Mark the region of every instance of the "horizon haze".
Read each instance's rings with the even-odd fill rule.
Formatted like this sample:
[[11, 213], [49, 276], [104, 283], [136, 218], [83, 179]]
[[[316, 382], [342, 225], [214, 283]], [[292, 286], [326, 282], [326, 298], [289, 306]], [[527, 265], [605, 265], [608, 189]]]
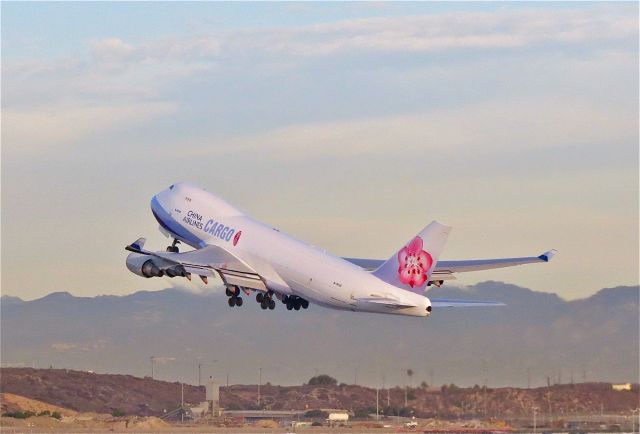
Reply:
[[[263, 382], [286, 385], [299, 384], [320, 373], [331, 375], [340, 381], [378, 387], [422, 383], [501, 386], [544, 386], [548, 381], [565, 383], [589, 381], [639, 382], [639, 286], [604, 289], [586, 299], [566, 302], [554, 294], [538, 292], [501, 282], [485, 282], [465, 288], [452, 286], [430, 289], [427, 294], [435, 297], [505, 301], [505, 307], [462, 309], [435, 309], [430, 318], [415, 318], [336, 311], [312, 305], [308, 311], [287, 311], [280, 302], [274, 311], [262, 311], [252, 297], [240, 308], [229, 309], [223, 294], [215, 291], [195, 293], [173, 288], [121, 296], [75, 297], [66, 293], [54, 293], [38, 300], [24, 302], [5, 296], [0, 304], [2, 323], [2, 365], [19, 364], [43, 368], [48, 366], [143, 376], [150, 375], [150, 356], [156, 356], [155, 378], [197, 384], [198, 364], [202, 364], [202, 379], [212, 375], [224, 382], [228, 374], [231, 384], [255, 384], [261, 367]], [[410, 379], [406, 374], [407, 368], [415, 372]]]

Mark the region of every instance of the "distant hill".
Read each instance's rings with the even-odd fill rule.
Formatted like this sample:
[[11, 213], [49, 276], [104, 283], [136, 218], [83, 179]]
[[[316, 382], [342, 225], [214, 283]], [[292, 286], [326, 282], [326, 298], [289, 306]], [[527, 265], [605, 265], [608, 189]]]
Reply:
[[[637, 384], [632, 391], [615, 392], [609, 384], [587, 383], [530, 389], [503, 388], [495, 389], [446, 387], [431, 389], [420, 387], [408, 389], [408, 406], [404, 409], [404, 388], [395, 388], [381, 393], [379, 403], [384, 414], [409, 415], [412, 410], [416, 416], [454, 419], [467, 416], [508, 418], [529, 417], [531, 406], [537, 406], [542, 414], [568, 415], [609, 413], [626, 414], [636, 406], [639, 398]], [[13, 393], [83, 412], [110, 413], [117, 409], [128, 415], [160, 415], [180, 406], [181, 384], [123, 375], [100, 374], [58, 369], [2, 368], [1, 383], [3, 392]], [[375, 412], [376, 390], [359, 386], [340, 384], [285, 386], [264, 385], [261, 389], [261, 405], [257, 404], [257, 385], [237, 385], [221, 388], [221, 405], [228, 409], [243, 409], [302, 410], [326, 408], [348, 409], [361, 414]], [[194, 404], [205, 400], [204, 388], [186, 385], [184, 389], [185, 402]]]
[[[198, 383], [198, 363], [204, 380], [210, 374], [231, 384], [256, 382], [260, 366], [263, 381], [278, 384], [301, 384], [317, 372], [328, 373], [342, 382], [382, 386], [426, 383], [443, 384], [505, 386], [543, 386], [549, 384], [590, 381], [637, 382], [639, 345], [638, 287], [607, 288], [584, 300], [566, 301], [553, 294], [539, 292], [499, 282], [485, 282], [474, 286], [433, 288], [428, 294], [434, 297], [506, 301], [506, 307], [437, 310], [427, 319], [333, 311], [312, 305], [308, 311], [291, 312], [278, 305], [275, 311], [262, 311], [253, 299], [246, 299], [243, 308], [228, 308], [225, 297], [217, 289], [203, 294], [174, 289], [119, 296], [76, 297], [61, 291], [31, 302], [2, 296], [1, 307], [2, 364], [6, 366], [62, 367], [99, 372], [129, 373], [139, 376], [150, 375], [150, 356], [160, 357], [155, 364], [156, 378]], [[409, 368], [415, 373], [410, 379], [406, 373]]]

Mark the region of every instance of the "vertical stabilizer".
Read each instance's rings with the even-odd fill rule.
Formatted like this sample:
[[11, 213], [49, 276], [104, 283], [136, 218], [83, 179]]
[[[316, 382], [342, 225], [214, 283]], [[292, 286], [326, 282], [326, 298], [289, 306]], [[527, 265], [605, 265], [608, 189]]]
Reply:
[[375, 276], [388, 283], [403, 289], [422, 294], [426, 287], [430, 277], [447, 240], [451, 228], [434, 220], [395, 254], [373, 272]]

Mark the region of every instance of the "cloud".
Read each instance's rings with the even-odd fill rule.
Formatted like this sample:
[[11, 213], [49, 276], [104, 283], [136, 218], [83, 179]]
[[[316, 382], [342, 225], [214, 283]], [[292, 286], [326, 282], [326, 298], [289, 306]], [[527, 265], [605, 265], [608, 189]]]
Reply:
[[68, 352], [72, 350], [80, 350], [85, 352], [94, 351], [100, 351], [104, 350], [107, 346], [107, 341], [103, 339], [99, 339], [92, 342], [87, 342], [83, 344], [78, 343], [62, 342], [56, 342], [51, 344], [51, 348], [55, 351], [61, 353]]
[[59, 342], [51, 344], [51, 348], [57, 352], [64, 352], [72, 350], [78, 348], [78, 345], [76, 344], [64, 342]]
[[4, 109], [2, 116], [2, 131], [3, 153], [23, 155], [65, 147], [113, 129], [122, 128], [172, 113], [177, 109], [174, 103], [150, 102], [118, 105], [100, 105], [80, 107], [75, 106], [67, 107], [56, 107], [26, 110], [16, 109]]
[[[136, 48], [139, 59], [176, 57], [183, 58], [197, 58], [219, 56], [228, 58], [250, 54], [298, 56], [302, 57], [369, 52], [385, 52], [424, 53], [447, 50], [468, 49], [490, 50], [495, 49], [533, 47], [546, 44], [567, 45], [588, 44], [603, 45], [611, 41], [636, 40], [638, 32], [635, 8], [609, 8], [596, 6], [562, 11], [531, 8], [526, 10], [500, 10], [493, 12], [480, 12], [433, 14], [399, 17], [365, 18], [294, 27], [275, 27], [263, 29], [233, 30], [189, 37], [167, 39], [143, 44]], [[108, 47], [104, 51], [130, 54], [131, 46], [108, 38], [98, 45]]]
[[549, 10], [544, 8], [514, 9], [507, 8], [491, 12], [442, 13], [395, 17], [379, 17], [355, 19], [299, 26], [238, 29], [181, 35], [143, 41], [135, 44], [114, 36], [89, 41], [89, 52], [93, 62], [103, 67], [139, 63], [197, 62], [214, 59], [235, 62], [241, 61], [247, 57], [269, 61], [273, 57], [292, 56], [302, 58], [347, 54], [358, 55], [365, 53], [428, 53], [455, 50], [487, 50], [550, 46], [579, 46], [592, 49], [623, 40], [631, 42], [629, 49], [633, 49], [633, 43], [638, 37], [637, 8], [623, 6], [614, 7], [597, 5], [592, 7], [571, 8], [564, 10]]
[[97, 59], [104, 61], [122, 60], [132, 55], [137, 50], [131, 45], [126, 43], [120, 39], [115, 37], [110, 37], [95, 41], [90, 44], [91, 54]]
[[237, 138], [215, 147], [203, 145], [190, 150], [180, 149], [180, 154], [213, 155], [223, 152], [231, 153], [256, 152], [274, 160], [306, 160], [316, 158], [347, 158], [398, 153], [420, 156], [433, 155], [488, 155], [507, 150], [545, 148], [592, 143], [628, 143], [636, 140], [637, 120], [634, 113], [622, 109], [602, 108], [578, 101], [550, 101], [541, 99], [529, 101], [495, 101], [427, 112], [369, 118], [298, 124]]

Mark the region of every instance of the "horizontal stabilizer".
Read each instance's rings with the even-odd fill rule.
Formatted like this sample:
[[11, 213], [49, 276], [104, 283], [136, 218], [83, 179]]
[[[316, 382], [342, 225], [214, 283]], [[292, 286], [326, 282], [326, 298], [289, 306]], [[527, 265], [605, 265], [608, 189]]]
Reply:
[[[438, 260], [430, 276], [431, 280], [445, 280], [452, 279], [454, 273], [478, 271], [491, 269], [502, 268], [535, 263], [544, 263], [548, 262], [557, 254], [557, 250], [553, 249], [538, 256], [508, 258], [488, 259], [456, 260]], [[384, 264], [384, 260], [356, 258], [342, 258], [367, 270], [374, 270]]]
[[387, 296], [388, 297], [380, 296], [372, 296], [370, 297], [358, 298], [355, 300], [359, 303], [370, 303], [382, 305], [392, 308], [403, 308], [418, 307], [414, 304], [399, 300], [393, 297]]
[[435, 308], [450, 307], [480, 307], [501, 306], [505, 306], [505, 304], [501, 302], [488, 301], [468, 300], [442, 299], [435, 299], [431, 298], [431, 306]]

